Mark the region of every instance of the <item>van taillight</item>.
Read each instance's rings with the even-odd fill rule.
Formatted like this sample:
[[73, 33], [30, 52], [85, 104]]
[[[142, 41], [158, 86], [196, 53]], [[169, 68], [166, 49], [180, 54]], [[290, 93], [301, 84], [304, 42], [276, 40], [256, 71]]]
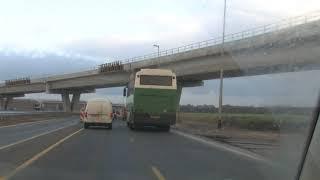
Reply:
[[110, 113], [110, 118], [112, 118], [113, 114], [114, 113]]
[[85, 112], [85, 116], [86, 118], [88, 113], [86, 112]]

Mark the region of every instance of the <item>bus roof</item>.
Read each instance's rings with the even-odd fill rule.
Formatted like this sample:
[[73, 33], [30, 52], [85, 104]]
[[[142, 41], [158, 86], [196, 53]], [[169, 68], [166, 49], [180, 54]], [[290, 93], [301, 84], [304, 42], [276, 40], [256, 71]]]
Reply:
[[137, 75], [151, 75], [166, 76], [175, 76], [175, 73], [171, 72], [173, 71], [169, 69], [142, 69], [135, 74]]

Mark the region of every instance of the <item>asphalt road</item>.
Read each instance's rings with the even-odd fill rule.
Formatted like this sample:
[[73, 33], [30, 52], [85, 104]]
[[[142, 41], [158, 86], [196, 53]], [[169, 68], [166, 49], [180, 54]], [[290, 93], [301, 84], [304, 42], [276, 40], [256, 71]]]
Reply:
[[90, 129], [82, 129], [82, 124], [78, 123], [77, 119], [66, 118], [66, 119], [20, 125], [0, 128], [0, 179], [30, 179], [34, 180], [51, 179], [135, 179], [139, 180], [150, 179], [158, 180], [169, 179], [177, 180], [182, 179], [208, 180], [217, 179], [227, 180], [242, 179], [246, 180], [255, 179], [274, 179], [269, 165], [229, 151], [207, 145], [177, 134], [172, 132], [163, 132], [152, 129], [148, 129], [136, 131], [130, 131], [122, 121], [115, 121], [112, 130], [98, 128]]
[[0, 109], [0, 115], [16, 115], [20, 114], [24, 115], [28, 115], [31, 114], [29, 115], [36, 114], [43, 114], [53, 112], [57, 112], [55, 111], [1, 111]]

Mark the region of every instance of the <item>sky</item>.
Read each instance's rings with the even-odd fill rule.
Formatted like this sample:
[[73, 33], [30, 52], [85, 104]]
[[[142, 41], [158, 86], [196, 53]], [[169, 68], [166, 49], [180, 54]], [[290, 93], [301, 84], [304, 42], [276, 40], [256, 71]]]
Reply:
[[[152, 44], [159, 44], [161, 50], [172, 48], [191, 43], [221, 36], [222, 28], [223, 0], [163, 0], [159, 1], [147, 0], [130, 1], [126, 0], [109, 1], [105, 0], [79, 0], [75, 1], [67, 0], [11, 0], [0, 2], [0, 80], [10, 79], [25, 76], [38, 77], [47, 75], [74, 72], [93, 68], [102, 63], [114, 60], [118, 60], [151, 53], [156, 51]], [[310, 102], [306, 97], [301, 101], [297, 96], [302, 91], [312, 99], [315, 95], [316, 83], [303, 81], [304, 78], [318, 76], [319, 72], [308, 72], [254, 77], [225, 79], [225, 103], [241, 105], [259, 105], [290, 104], [302, 102], [306, 105]], [[320, 10], [320, 0], [314, 0], [240, 0], [227, 0], [226, 33], [232, 33], [279, 21], [279, 20]], [[181, 101], [184, 104], [217, 104], [218, 81], [206, 81], [204, 87], [190, 88], [184, 89]], [[122, 102], [121, 88], [101, 89], [94, 94], [83, 95], [82, 100], [98, 96], [108, 96], [113, 102]], [[61, 97], [55, 95], [39, 94], [30, 94], [27, 98], [35, 98], [56, 99]], [[285, 93], [289, 86], [299, 92]], [[299, 77], [303, 83], [299, 84], [295, 83]], [[300, 89], [293, 86], [310, 87]], [[293, 102], [292, 97], [297, 100]]]

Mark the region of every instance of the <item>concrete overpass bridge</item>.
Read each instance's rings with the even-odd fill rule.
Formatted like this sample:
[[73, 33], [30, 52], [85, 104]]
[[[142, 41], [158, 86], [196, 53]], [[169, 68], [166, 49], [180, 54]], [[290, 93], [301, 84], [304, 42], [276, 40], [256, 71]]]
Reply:
[[[222, 77], [234, 77], [297, 71], [303, 71], [316, 69], [320, 69], [320, 12], [315, 12], [310, 14], [284, 20], [274, 24], [271, 24], [241, 32], [227, 35], [223, 38], [221, 37], [188, 45], [151, 54], [137, 57], [121, 61], [122, 63], [121, 69], [114, 71], [102, 71], [101, 66], [93, 70], [80, 72], [46, 77], [35, 79], [30, 79], [27, 83], [17, 84], [0, 84], [0, 107], [5, 110], [8, 103], [15, 97], [21, 97], [28, 93], [36, 93], [43, 92], [57, 94], [61, 94], [65, 111], [72, 111], [74, 106], [79, 102], [80, 94], [93, 92], [98, 88], [103, 88], [125, 86], [128, 82], [130, 74], [142, 68], [163, 68], [172, 69], [177, 75], [180, 87], [201, 86], [203, 80], [216, 79]], [[72, 100], [68, 97], [72, 93]]]

